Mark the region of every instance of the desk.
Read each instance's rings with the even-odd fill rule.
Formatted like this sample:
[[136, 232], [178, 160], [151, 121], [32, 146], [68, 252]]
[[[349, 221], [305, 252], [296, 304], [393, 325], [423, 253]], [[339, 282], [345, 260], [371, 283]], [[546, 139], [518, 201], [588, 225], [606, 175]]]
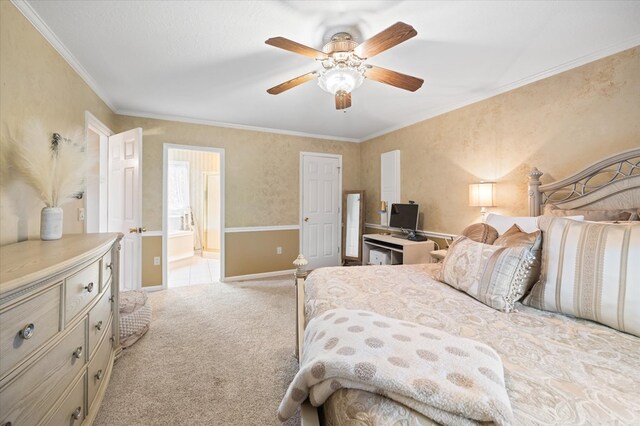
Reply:
[[370, 251], [371, 249], [389, 252], [391, 264], [409, 264], [432, 263], [430, 252], [434, 250], [435, 246], [434, 242], [429, 240], [423, 241], [412, 241], [405, 238], [399, 238], [391, 235], [373, 234], [364, 234], [362, 251], [363, 249], [362, 265], [369, 265]]

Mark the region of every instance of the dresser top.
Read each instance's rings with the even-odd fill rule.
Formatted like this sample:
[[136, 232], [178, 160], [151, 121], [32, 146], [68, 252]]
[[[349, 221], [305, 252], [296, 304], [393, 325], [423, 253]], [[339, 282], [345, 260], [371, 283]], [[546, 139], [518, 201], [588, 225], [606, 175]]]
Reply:
[[14, 291], [24, 286], [62, 272], [107, 251], [110, 246], [122, 236], [117, 233], [99, 233], [94, 234], [80, 234], [63, 236], [60, 240], [51, 241], [31, 240], [21, 242], [0, 247], [0, 296]]

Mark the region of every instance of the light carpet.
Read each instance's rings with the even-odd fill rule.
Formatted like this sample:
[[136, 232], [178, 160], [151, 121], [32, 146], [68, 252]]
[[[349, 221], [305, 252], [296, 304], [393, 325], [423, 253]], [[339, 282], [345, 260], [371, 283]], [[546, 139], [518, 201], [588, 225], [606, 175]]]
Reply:
[[[280, 425], [275, 413], [288, 385], [297, 371], [297, 361], [294, 356], [295, 342], [295, 292], [292, 278], [273, 280], [251, 281], [236, 283], [215, 283], [170, 289], [148, 294], [153, 307], [153, 319], [148, 333], [130, 348], [126, 350], [116, 364], [102, 405], [95, 422], [95, 426], [140, 425]], [[299, 425], [299, 415], [295, 416], [287, 425]]]

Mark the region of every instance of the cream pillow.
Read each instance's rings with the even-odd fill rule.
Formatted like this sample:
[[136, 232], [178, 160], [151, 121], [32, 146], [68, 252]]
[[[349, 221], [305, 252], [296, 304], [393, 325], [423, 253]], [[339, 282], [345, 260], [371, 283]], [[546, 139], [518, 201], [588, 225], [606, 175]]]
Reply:
[[552, 216], [561, 217], [580, 215], [584, 216], [584, 220], [589, 221], [621, 221], [638, 220], [637, 212], [633, 209], [621, 209], [599, 210], [582, 210], [572, 209], [574, 210], [561, 209], [552, 204], [545, 205], [544, 211], [544, 215], [548, 215]]
[[523, 296], [534, 279], [532, 268], [535, 262], [535, 257], [530, 247], [526, 246], [512, 247], [503, 247], [479, 243], [471, 240], [467, 237], [461, 236], [449, 247], [440, 272], [440, 281], [467, 293], [476, 299], [490, 307], [506, 312], [513, 311], [515, 302]]
[[494, 213], [488, 213], [485, 222], [495, 228], [501, 236], [504, 233], [516, 223], [523, 232], [532, 232], [538, 230], [536, 218], [532, 216], [516, 217], [506, 216]]
[[[489, 213], [486, 217], [485, 223], [486, 223], [494, 227], [501, 236], [504, 233], [515, 224], [524, 232], [530, 233], [538, 230], [537, 217], [532, 216], [516, 217], [500, 215], [495, 213]], [[583, 221], [585, 216], [579, 215], [569, 216], [565, 218], [579, 221]]]
[[523, 303], [536, 308], [566, 314], [595, 321], [625, 332], [640, 336], [640, 224], [617, 225], [588, 222], [580, 222], [548, 216], [543, 216], [538, 220], [543, 234], [542, 267], [540, 279], [534, 286]]

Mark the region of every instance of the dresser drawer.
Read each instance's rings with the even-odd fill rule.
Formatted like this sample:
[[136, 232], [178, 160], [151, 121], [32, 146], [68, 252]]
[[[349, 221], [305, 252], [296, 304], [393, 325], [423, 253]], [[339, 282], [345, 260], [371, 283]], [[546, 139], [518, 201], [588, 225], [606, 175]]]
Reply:
[[67, 324], [84, 308], [99, 294], [100, 261], [96, 261], [87, 267], [77, 273], [66, 279], [65, 284], [65, 318]]
[[113, 324], [111, 321], [104, 337], [100, 344], [96, 353], [89, 364], [88, 373], [88, 402], [90, 408], [99, 388], [106, 376], [107, 366], [112, 352], [113, 342]]
[[45, 425], [52, 425], [69, 426], [80, 425], [86, 416], [84, 401], [84, 383], [86, 378], [86, 374], [85, 372], [75, 384], [69, 394], [65, 397], [63, 401], [58, 407], [52, 416], [46, 420]]
[[0, 391], [0, 406], [2, 410], [0, 425], [10, 421], [14, 425], [29, 425], [36, 424], [53, 404], [60, 394], [61, 390], [66, 388], [85, 365], [86, 355], [86, 349], [85, 336], [87, 323], [86, 320], [77, 325], [55, 346], [34, 363], [26, 368], [22, 374]]
[[110, 249], [103, 257], [101, 265], [102, 271], [101, 284], [100, 289], [101, 293], [105, 287], [109, 284], [112, 274], [113, 269], [112, 252]]
[[112, 298], [110, 285], [102, 295], [96, 305], [89, 311], [89, 354], [93, 354], [98, 342], [105, 332], [111, 315], [112, 303], [110, 299]]
[[0, 332], [0, 355], [2, 359], [0, 363], [0, 377], [10, 370], [29, 354], [40, 347], [60, 330], [60, 303], [61, 283], [54, 287], [27, 300], [0, 312], [0, 324], [2, 328]]

